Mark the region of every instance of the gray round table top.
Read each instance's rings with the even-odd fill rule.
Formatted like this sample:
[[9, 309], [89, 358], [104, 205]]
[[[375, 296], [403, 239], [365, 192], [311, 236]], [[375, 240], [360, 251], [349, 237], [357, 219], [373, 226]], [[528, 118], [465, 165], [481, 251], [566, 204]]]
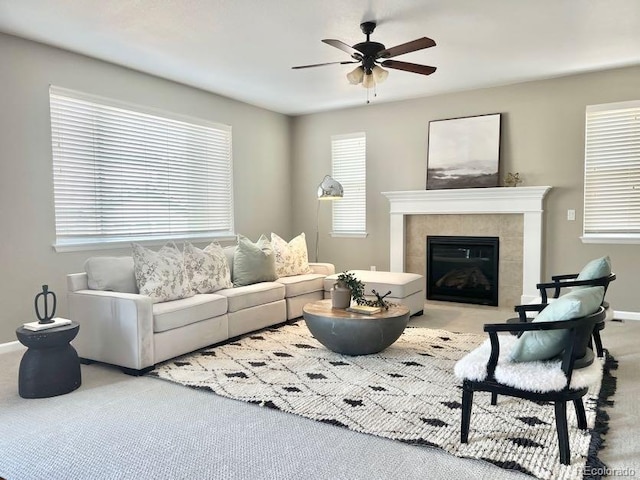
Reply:
[[317, 340], [326, 347], [335, 352], [350, 355], [361, 355], [375, 353], [383, 350], [395, 342], [401, 335], [409, 320], [409, 309], [403, 305], [395, 305], [374, 314], [369, 315], [351, 312], [341, 309], [332, 308], [332, 299], [326, 299], [307, 304], [303, 308], [303, 315], [306, 325]]

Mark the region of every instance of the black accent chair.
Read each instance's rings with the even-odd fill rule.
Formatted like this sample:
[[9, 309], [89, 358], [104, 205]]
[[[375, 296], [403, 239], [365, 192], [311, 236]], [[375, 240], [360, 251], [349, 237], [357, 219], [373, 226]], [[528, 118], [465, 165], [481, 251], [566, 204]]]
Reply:
[[[535, 303], [515, 306], [514, 310], [518, 313], [520, 322], [530, 321], [532, 319], [527, 316], [527, 312], [540, 312], [546, 305], [560, 296], [562, 288], [581, 286], [591, 287], [598, 286], [604, 287], [604, 292], [602, 305], [606, 312], [609, 308], [609, 304], [604, 299], [610, 283], [616, 279], [616, 275], [612, 273], [607, 276], [588, 280], [577, 280], [578, 274], [574, 274], [556, 275], [551, 277], [552, 282], [543, 283], [539, 283], [535, 286], [540, 292], [541, 303]], [[598, 357], [603, 357], [604, 353], [600, 333], [605, 327], [605, 318], [595, 325], [592, 335]], [[553, 292], [550, 298], [547, 291], [552, 289]]]
[[[496, 405], [498, 395], [512, 396], [538, 402], [554, 401], [556, 427], [559, 446], [560, 462], [566, 465], [570, 464], [570, 452], [566, 408], [567, 401], [573, 402], [577, 417], [578, 429], [587, 429], [586, 415], [582, 398], [588, 391], [588, 385], [575, 389], [570, 388], [572, 375], [577, 360], [589, 355], [589, 342], [595, 325], [605, 319], [606, 311], [601, 305], [595, 313], [581, 318], [554, 322], [538, 322], [494, 324], [484, 324], [484, 331], [490, 335], [491, 352], [486, 367], [486, 378], [480, 381], [463, 379], [461, 434], [461, 443], [468, 443], [473, 397], [474, 392], [479, 391], [491, 392], [491, 405]], [[542, 393], [515, 388], [498, 382], [494, 376], [500, 352], [498, 332], [510, 332], [521, 333], [527, 331], [559, 330], [564, 329], [569, 330], [561, 358], [561, 368], [567, 379], [566, 386], [561, 390]]]

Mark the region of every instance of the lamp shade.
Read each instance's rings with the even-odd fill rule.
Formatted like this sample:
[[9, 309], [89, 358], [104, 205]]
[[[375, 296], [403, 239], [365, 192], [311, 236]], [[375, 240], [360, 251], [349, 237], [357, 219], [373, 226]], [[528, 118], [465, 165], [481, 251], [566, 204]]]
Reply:
[[388, 71], [384, 69], [377, 65], [375, 65], [372, 69], [372, 74], [376, 84], [379, 84], [385, 81], [388, 76]]
[[362, 66], [358, 66], [353, 70], [349, 73], [347, 74], [347, 78], [351, 84], [356, 85], [362, 82], [364, 75], [364, 70]]
[[317, 194], [318, 199], [334, 199], [343, 197], [344, 193], [342, 185], [330, 176], [326, 175], [318, 187]]
[[367, 89], [372, 88], [375, 86], [375, 81], [374, 77], [372, 73], [368, 73], [370, 74], [365, 74], [362, 82], [362, 86]]

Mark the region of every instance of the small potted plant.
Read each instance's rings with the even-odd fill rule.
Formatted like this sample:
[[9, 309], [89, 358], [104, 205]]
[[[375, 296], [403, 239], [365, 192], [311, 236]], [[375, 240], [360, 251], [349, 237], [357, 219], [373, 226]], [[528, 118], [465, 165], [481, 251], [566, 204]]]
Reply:
[[335, 308], [349, 308], [352, 299], [358, 304], [360, 304], [364, 298], [364, 283], [357, 279], [353, 273], [349, 273], [345, 271], [339, 274], [337, 280], [332, 290], [332, 306]]

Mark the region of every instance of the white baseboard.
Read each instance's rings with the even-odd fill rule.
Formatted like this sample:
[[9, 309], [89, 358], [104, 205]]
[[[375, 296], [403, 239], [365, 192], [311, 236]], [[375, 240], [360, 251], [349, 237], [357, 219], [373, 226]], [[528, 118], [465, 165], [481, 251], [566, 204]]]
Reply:
[[0, 344], [0, 354], [7, 353], [15, 351], [26, 350], [26, 347], [23, 345], [18, 341], [12, 341], [14, 342], [3, 343], [5, 344]]
[[631, 312], [614, 310], [614, 313], [613, 318], [617, 320], [631, 320], [640, 321], [640, 312]]

